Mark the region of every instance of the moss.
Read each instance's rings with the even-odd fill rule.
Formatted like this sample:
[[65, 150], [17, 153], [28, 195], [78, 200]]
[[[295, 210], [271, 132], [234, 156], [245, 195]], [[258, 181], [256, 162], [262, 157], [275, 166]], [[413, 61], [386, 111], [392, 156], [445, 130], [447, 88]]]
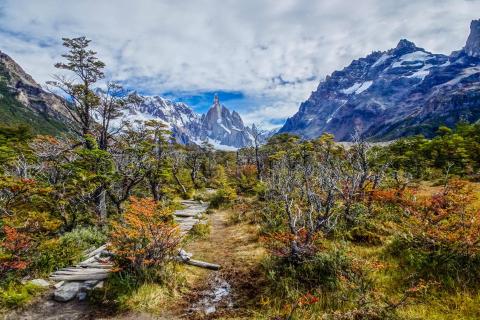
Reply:
[[24, 306], [34, 297], [44, 291], [45, 289], [31, 283], [24, 284], [12, 284], [5, 289], [0, 292], [0, 307], [6, 309], [12, 309]]

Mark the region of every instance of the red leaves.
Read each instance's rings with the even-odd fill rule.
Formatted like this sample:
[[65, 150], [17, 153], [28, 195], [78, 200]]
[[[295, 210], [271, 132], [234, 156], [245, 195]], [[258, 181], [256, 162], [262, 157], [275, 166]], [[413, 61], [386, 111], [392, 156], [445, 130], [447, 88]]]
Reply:
[[318, 237], [317, 234], [310, 238], [308, 235], [308, 230], [302, 228], [295, 235], [290, 232], [275, 232], [263, 237], [262, 239], [266, 244], [269, 251], [275, 256], [284, 258], [291, 256], [292, 252], [292, 247], [293, 241], [299, 250], [299, 253], [305, 256], [312, 256], [319, 250], [319, 246], [315, 243]]
[[20, 232], [16, 229], [5, 225], [3, 229], [5, 236], [4, 240], [0, 243], [0, 247], [2, 248], [6, 255], [2, 258], [0, 258], [0, 273], [2, 273], [13, 270], [22, 270], [26, 269], [29, 263], [27, 259], [28, 254], [31, 247], [31, 240], [29, 236]]
[[419, 240], [423, 238], [422, 242], [431, 246], [447, 246], [452, 249], [461, 252], [472, 254], [480, 252], [480, 248], [478, 244], [480, 240], [480, 211], [473, 206], [476, 198], [470, 183], [460, 180], [451, 180], [442, 190], [433, 194], [426, 196], [415, 195], [412, 190], [406, 190], [400, 193], [395, 190], [377, 190], [373, 195], [374, 200], [381, 203], [386, 203], [399, 205], [408, 213], [408, 217], [405, 226], [407, 232]]
[[303, 296], [299, 298], [298, 303], [299, 306], [305, 306], [312, 305], [318, 302], [319, 302], [319, 298], [315, 296], [308, 292], [308, 293]]

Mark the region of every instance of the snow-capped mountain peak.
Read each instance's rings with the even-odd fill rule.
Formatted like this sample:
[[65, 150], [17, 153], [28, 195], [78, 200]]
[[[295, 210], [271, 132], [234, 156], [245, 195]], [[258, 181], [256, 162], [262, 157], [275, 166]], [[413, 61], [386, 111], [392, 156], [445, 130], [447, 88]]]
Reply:
[[216, 94], [213, 104], [205, 115], [200, 115], [192, 110], [187, 104], [180, 102], [176, 102], [157, 96], [144, 96], [142, 103], [135, 105], [129, 105], [124, 115], [123, 121], [131, 121], [140, 120], [142, 121], [155, 119], [163, 122], [168, 126], [177, 142], [184, 144], [194, 143], [199, 144], [206, 141], [212, 144], [215, 148], [220, 149], [231, 150], [253, 145], [253, 138], [251, 128], [244, 125], [242, 118], [237, 112], [231, 111], [220, 102]]
[[452, 126], [461, 119], [475, 122], [479, 117], [480, 111], [478, 103], [480, 96], [480, 20], [474, 20], [471, 25], [471, 32], [464, 48], [450, 55], [434, 54], [416, 46], [413, 42], [402, 39], [395, 48], [382, 52], [376, 51], [365, 57], [355, 60], [342, 70], [334, 72], [320, 83], [316, 91], [312, 93], [309, 99], [301, 104], [298, 112], [286, 122], [279, 132], [291, 132], [306, 138], [314, 138], [326, 132], [333, 133], [336, 139], [342, 141], [350, 140], [354, 132], [361, 132], [364, 136], [380, 140], [385, 140], [413, 134], [433, 135], [440, 124]]

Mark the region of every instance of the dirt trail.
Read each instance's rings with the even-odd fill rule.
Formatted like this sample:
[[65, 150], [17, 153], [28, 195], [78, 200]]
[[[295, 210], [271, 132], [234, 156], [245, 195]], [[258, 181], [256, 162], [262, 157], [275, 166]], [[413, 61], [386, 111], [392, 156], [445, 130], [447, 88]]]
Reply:
[[[220, 264], [223, 268], [217, 272], [189, 268], [190, 276], [195, 279], [190, 293], [183, 299], [191, 303], [182, 307], [188, 318], [204, 318], [205, 312], [209, 305], [205, 308], [205, 300], [215, 300], [214, 291], [221, 296], [228, 285], [229, 293], [215, 306], [215, 310], [210, 310], [207, 318], [226, 317], [230, 314], [239, 314], [246, 304], [250, 304], [253, 297], [250, 293], [258, 288], [256, 287], [259, 280], [258, 274], [254, 274], [265, 252], [258, 242], [258, 231], [255, 226], [244, 223], [238, 224], [229, 224], [229, 211], [219, 210], [208, 216], [211, 227], [211, 233], [207, 238], [190, 243], [186, 249], [199, 259]], [[193, 305], [198, 310], [191, 310]]]

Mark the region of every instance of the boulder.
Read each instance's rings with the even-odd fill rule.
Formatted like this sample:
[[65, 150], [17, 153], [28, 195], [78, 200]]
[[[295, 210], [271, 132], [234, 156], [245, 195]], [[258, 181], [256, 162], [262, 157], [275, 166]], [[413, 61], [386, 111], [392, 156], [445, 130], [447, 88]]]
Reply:
[[66, 282], [66, 283], [56, 290], [55, 291], [53, 297], [55, 301], [62, 302], [66, 302], [72, 300], [77, 295], [80, 290], [82, 283], [80, 282]]
[[30, 283], [40, 287], [46, 288], [50, 286], [50, 283], [48, 281], [38, 278], [40, 279], [34, 279], [28, 282]]

